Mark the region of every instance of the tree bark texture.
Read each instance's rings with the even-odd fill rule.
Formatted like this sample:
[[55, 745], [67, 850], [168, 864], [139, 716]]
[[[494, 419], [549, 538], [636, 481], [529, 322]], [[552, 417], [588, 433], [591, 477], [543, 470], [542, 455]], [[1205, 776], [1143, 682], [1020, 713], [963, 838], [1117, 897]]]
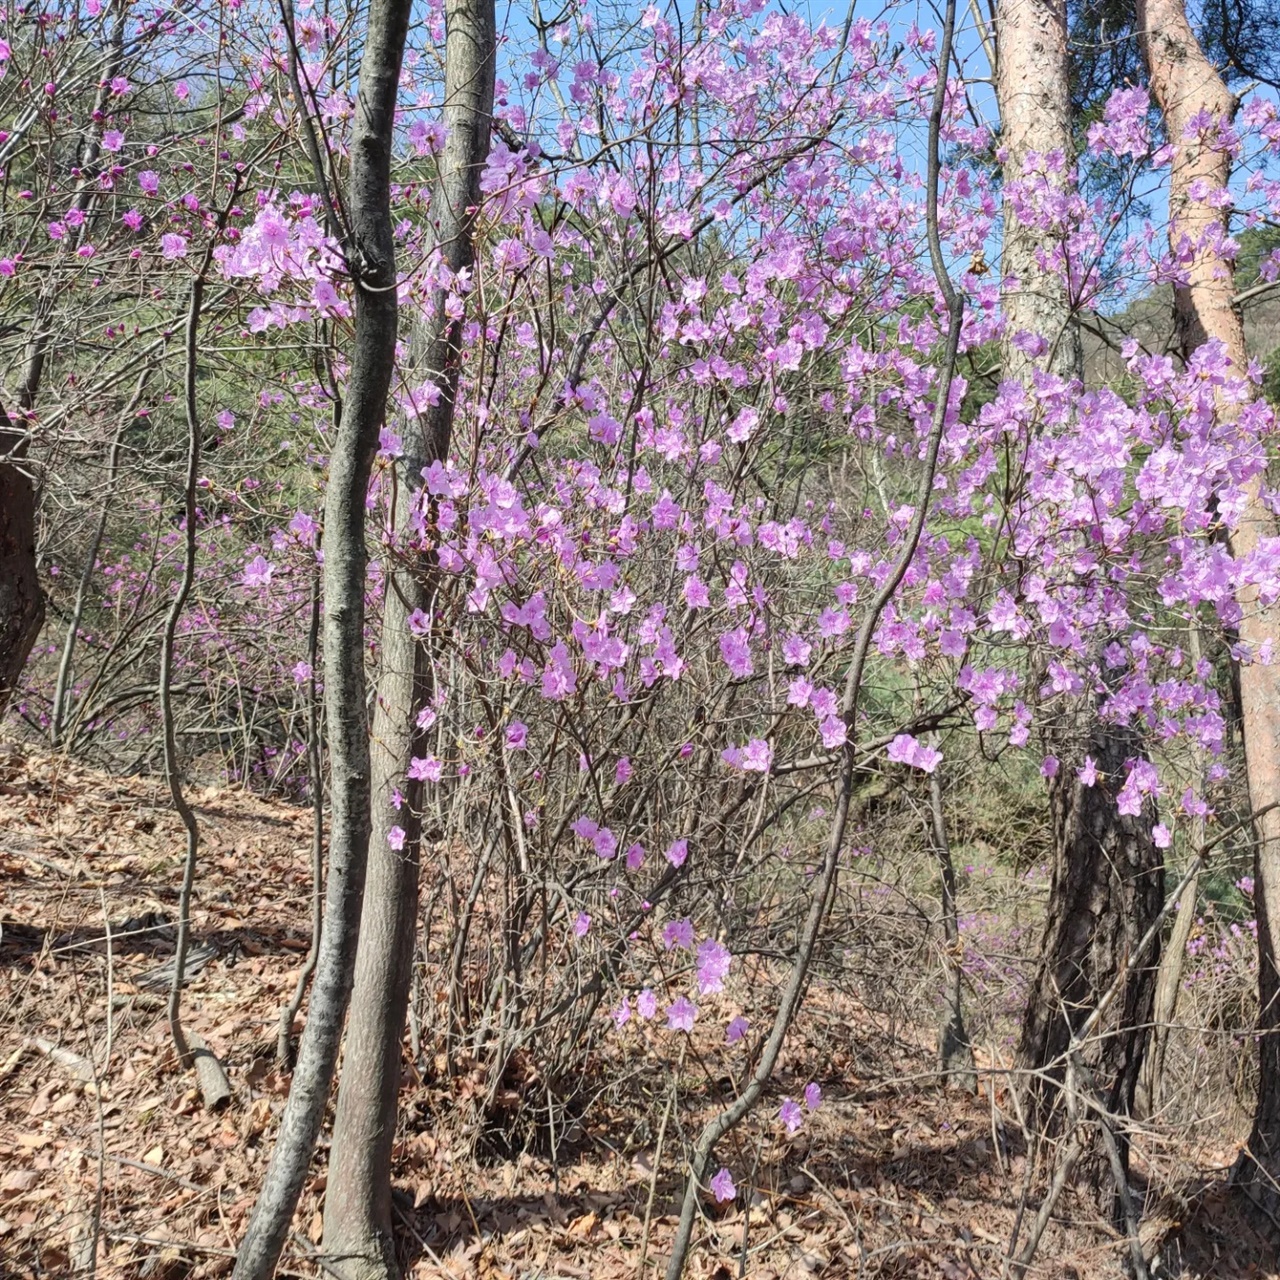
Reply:
[[26, 468], [27, 436], [0, 407], [0, 718], [4, 714], [21, 677], [27, 659], [44, 623], [44, 600], [38, 578], [36, 554], [36, 502], [34, 481]]
[[355, 288], [354, 344], [341, 421], [330, 460], [323, 535], [325, 703], [331, 774], [331, 828], [324, 922], [306, 1026], [275, 1148], [235, 1266], [234, 1280], [268, 1280], [278, 1262], [323, 1120], [351, 990], [370, 839], [370, 760], [364, 658], [366, 568], [365, 501], [394, 369], [398, 319], [396, 266], [390, 204], [390, 173], [395, 105], [411, 6], [408, 0], [372, 0], [368, 15], [352, 141], [344, 251]]
[[[1153, 1002], [1158, 954], [1147, 954], [1131, 965], [1139, 944], [1164, 906], [1163, 857], [1153, 843], [1151, 802], [1136, 816], [1118, 814], [1116, 795], [1124, 781], [1126, 761], [1142, 754], [1138, 735], [1094, 724], [1087, 750], [1097, 768], [1097, 781], [1089, 787], [1078, 776], [1081, 760], [1063, 761], [1049, 787], [1056, 846], [1041, 960], [1025, 1011], [1018, 1052], [1019, 1066], [1037, 1074], [1027, 1088], [1031, 1115], [1048, 1132], [1060, 1124], [1066, 1050], [1120, 973], [1129, 965], [1121, 989], [1079, 1053], [1102, 1102], [1112, 1115], [1130, 1116], [1145, 1051]], [[1123, 1160], [1128, 1154], [1120, 1134]]]
[[[1187, 283], [1175, 290], [1175, 318], [1185, 354], [1209, 339], [1219, 340], [1241, 377], [1248, 366], [1242, 319], [1235, 305], [1233, 271], [1217, 246], [1227, 215], [1208, 200], [1194, 198], [1199, 182], [1211, 193], [1227, 186], [1232, 156], [1218, 141], [1216, 128], [1189, 130], [1190, 123], [1202, 111], [1215, 121], [1231, 119], [1237, 103], [1223, 79], [1206, 56], [1188, 20], [1184, 0], [1137, 0], [1138, 26], [1153, 92], [1164, 116], [1166, 135], [1175, 148], [1170, 177], [1171, 244], [1177, 246], [1185, 237], [1193, 248]], [[1259, 1090], [1253, 1131], [1236, 1171], [1237, 1180], [1251, 1198], [1274, 1216], [1280, 1213], [1280, 827], [1280, 810], [1271, 809], [1255, 822], [1255, 899], [1258, 915], [1259, 969]], [[1250, 804], [1256, 813], [1280, 797], [1280, 666], [1246, 662], [1239, 667], [1239, 685]], [[1238, 627], [1239, 639], [1251, 652], [1280, 637], [1280, 609], [1259, 603], [1256, 587], [1249, 586], [1236, 595], [1242, 612]], [[1255, 479], [1241, 523], [1228, 539], [1233, 557], [1249, 556], [1262, 539], [1277, 536], [1277, 520], [1261, 501], [1261, 482]]]
[[[1071, 172], [1072, 144], [1066, 0], [1001, 0], [997, 13], [997, 47], [996, 85], [1000, 111], [1004, 183], [1019, 182], [1027, 175], [1029, 155], [1061, 154]], [[1006, 197], [1001, 270], [1005, 281], [1002, 304], [1007, 323], [1007, 337], [1002, 347], [1002, 378], [1026, 382], [1037, 367], [1037, 361], [1014, 346], [1010, 339], [1021, 330], [1039, 335], [1050, 343], [1048, 355], [1039, 365], [1065, 378], [1081, 377], [1083, 360], [1078, 326], [1072, 322], [1072, 309], [1067, 287], [1056, 273], [1043, 270], [1037, 257], [1043, 248], [1043, 233], [1020, 222]]]
[[[332, 1267], [352, 1280], [379, 1280], [397, 1275], [391, 1229], [391, 1154], [395, 1134], [403, 1036], [416, 943], [424, 800], [422, 782], [406, 776], [411, 757], [427, 754], [425, 731], [417, 725], [418, 713], [432, 701], [439, 624], [436, 612], [439, 577], [430, 543], [434, 512], [428, 504], [421, 534], [414, 524], [423, 517], [422, 469], [449, 454], [462, 355], [463, 320], [446, 315], [446, 291], [437, 289], [413, 335], [414, 366], [435, 384], [440, 397], [405, 428], [391, 520], [400, 561], [389, 568], [382, 631], [382, 656], [372, 733], [373, 830], [352, 1011], [342, 1070], [324, 1222], [324, 1248]], [[480, 178], [488, 155], [496, 68], [496, 20], [493, 0], [449, 0], [446, 5], [445, 146], [431, 211], [436, 250], [454, 276], [474, 265], [474, 216], [481, 201]], [[408, 620], [419, 609], [430, 621], [425, 641], [414, 637]]]
[[[39, 586], [36, 564], [36, 489], [26, 465], [30, 424], [44, 372], [50, 339], [49, 315], [57, 288], [47, 285], [35, 305], [23, 365], [22, 379], [15, 397], [19, 420], [14, 422], [0, 405], [0, 718], [4, 715], [44, 621], [44, 598]], [[72, 205], [82, 213], [89, 209], [101, 150], [101, 126], [96, 124], [83, 134], [77, 158], [81, 175]], [[115, 4], [108, 58], [102, 72], [91, 118], [99, 122], [110, 94], [110, 82], [119, 70], [123, 58], [126, 4]], [[76, 238], [81, 241], [89, 226], [86, 221]]]
[[[1065, 761], [1049, 795], [1055, 857], [1040, 964], [1027, 1004], [1018, 1053], [1020, 1067], [1032, 1073], [1045, 1071], [1061, 1085], [1066, 1077], [1062, 1057], [1076, 1029], [1096, 1007], [1162, 903], [1162, 859], [1151, 838], [1152, 812], [1128, 818], [1117, 813], [1115, 794], [1123, 780], [1125, 760], [1143, 754], [1139, 735], [1103, 723], [1092, 705], [1049, 734], [1054, 752]], [[1066, 0], [1002, 0], [997, 13], [998, 55], [997, 81], [1006, 183], [1021, 181], [1030, 172], [1050, 170], [1046, 158], [1060, 156], [1064, 183], [1074, 171]], [[1083, 352], [1068, 286], [1058, 271], [1041, 264], [1044, 233], [1019, 221], [1015, 201], [1005, 197], [1003, 302], [1008, 322], [1002, 349], [1002, 376], [1029, 384], [1040, 369], [1068, 379], [1083, 379]], [[1106, 1038], [1090, 1046], [1084, 1057], [1112, 1110], [1129, 1115], [1143, 1058], [1154, 977], [1148, 968], [1131, 973], [1103, 1028]], [[1039, 1124], [1052, 1129], [1059, 1121], [1060, 1090], [1032, 1074], [1030, 1088], [1031, 1111]], [[1097, 787], [1084, 787], [1067, 761], [1075, 754], [1071, 739], [1081, 736], [1104, 776]], [[1023, 330], [1042, 336], [1050, 347], [1038, 358], [1019, 349], [1012, 339]]]

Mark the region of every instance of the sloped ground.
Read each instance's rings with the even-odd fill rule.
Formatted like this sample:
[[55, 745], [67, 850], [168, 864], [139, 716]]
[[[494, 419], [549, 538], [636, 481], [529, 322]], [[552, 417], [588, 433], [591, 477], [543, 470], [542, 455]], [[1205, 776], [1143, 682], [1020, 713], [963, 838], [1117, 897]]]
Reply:
[[[0, 1277], [88, 1275], [92, 1258], [103, 1280], [225, 1276], [263, 1171], [288, 1081], [273, 1066], [277, 1021], [307, 947], [310, 814], [230, 789], [195, 790], [203, 853], [193, 930], [204, 965], [184, 993], [184, 1018], [226, 1065], [235, 1093], [225, 1111], [207, 1114], [190, 1077], [176, 1068], [158, 982], [171, 949], [183, 843], [180, 826], [156, 780], [111, 778], [48, 756], [0, 749]], [[689, 1274], [715, 1280], [863, 1276], [986, 1280], [999, 1275], [1026, 1183], [1026, 1163], [1003, 1089], [986, 1076], [978, 1098], [946, 1092], [932, 1078], [927, 1029], [892, 1033], [838, 993], [820, 988], [788, 1052], [780, 1094], [811, 1078], [821, 1082], [826, 1101], [800, 1134], [784, 1142], [771, 1125], [745, 1126], [732, 1140], [733, 1168], [756, 1171], [728, 1211], [711, 1207]], [[661, 1267], [672, 1234], [678, 1182], [669, 1144], [654, 1175], [655, 1152], [621, 1143], [632, 1119], [615, 1090], [548, 1156], [479, 1165], [458, 1114], [469, 1085], [466, 1073], [426, 1081], [406, 1072], [397, 1158], [397, 1205], [405, 1264], [413, 1277], [641, 1277]], [[1183, 1188], [1149, 1207], [1144, 1235], [1162, 1255], [1162, 1276], [1278, 1276], [1274, 1252], [1189, 1152], [1162, 1153], [1161, 1184]], [[1028, 1275], [1089, 1278], [1123, 1275], [1123, 1246], [1084, 1197], [1067, 1192]], [[281, 1275], [316, 1276], [325, 1150], [299, 1211]], [[1039, 1182], [1028, 1192], [1027, 1218], [1039, 1207]]]

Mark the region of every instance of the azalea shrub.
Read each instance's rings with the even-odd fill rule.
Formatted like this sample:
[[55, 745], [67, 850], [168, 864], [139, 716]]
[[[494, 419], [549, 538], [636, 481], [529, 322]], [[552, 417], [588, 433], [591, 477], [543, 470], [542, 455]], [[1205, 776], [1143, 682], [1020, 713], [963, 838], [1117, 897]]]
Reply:
[[[737, 1074], [757, 1051], [781, 957], [791, 954], [847, 751], [865, 804], [841, 863], [856, 884], [859, 849], [879, 841], [874, 798], [962, 763], [972, 777], [1010, 762], [1043, 781], [1068, 771], [1130, 815], [1156, 804], [1155, 844], [1182, 853], [1193, 825], [1238, 804], [1223, 673], [1228, 661], [1271, 662], [1235, 639], [1242, 598], [1280, 598], [1280, 545], [1271, 538], [1238, 559], [1225, 546], [1254, 488], [1275, 509], [1265, 470], [1276, 415], [1212, 341], [1182, 362], [1123, 339], [1115, 385], [1080, 385], [1041, 371], [1026, 385], [981, 372], [983, 355], [1004, 335], [1000, 286], [981, 259], [999, 233], [989, 128], [973, 121], [959, 80], [948, 88], [938, 223], [942, 264], [965, 301], [959, 353], [926, 511], [916, 510], [935, 412], [947, 305], [930, 262], [921, 140], [936, 76], [932, 33], [858, 18], [845, 31], [748, 0], [718, 0], [695, 32], [656, 6], [630, 16], [571, 5], [556, 27], [507, 31], [473, 269], [453, 275], [433, 244], [431, 193], [440, 146], [442, 7], [429, 3], [403, 75], [394, 200], [403, 345], [370, 492], [369, 683], [377, 686], [380, 586], [393, 563], [439, 576], [433, 610], [408, 619], [436, 667], [432, 701], [415, 710], [430, 746], [405, 766], [426, 788], [427, 825], [457, 908], [428, 942], [452, 966], [440, 1031], [492, 1062], [490, 1101], [528, 1057], [563, 1085], [592, 1051], [658, 1028], [672, 1064], [696, 1034]], [[308, 644], [321, 534], [317, 513], [352, 328], [350, 273], [333, 230], [353, 103], [345, 36], [351, 14], [301, 5], [290, 33], [275, 12], [231, 0], [178, 18], [94, 0], [38, 23], [12, 7], [0, 18], [0, 106], [28, 124], [5, 132], [0, 296], [51, 337], [43, 387], [24, 417], [46, 491], [44, 541], [54, 620], [15, 713], [32, 733], [49, 729], [67, 626], [80, 646], [65, 698], [73, 748], [155, 760], [157, 624], [175, 588], [183, 441], [181, 332], [195, 277], [208, 282], [195, 386], [202, 436], [198, 576], [177, 636], [184, 738], [253, 786], [306, 789], [306, 713], [324, 677]], [[1117, 92], [1087, 136], [1090, 155], [1120, 167], [1110, 195], [1090, 196], [1062, 155], [1037, 157], [1007, 194], [1083, 312], [1112, 312], [1183, 276], [1196, 248], [1130, 216], [1133, 200], [1163, 188], [1170, 148], [1150, 132], [1145, 89]], [[465, 334], [452, 449], [422, 472], [411, 523], [396, 530], [387, 513], [407, 441], [442, 387], [415, 359], [413, 326], [440, 289]], [[1257, 97], [1232, 121], [1200, 121], [1240, 155], [1241, 181], [1197, 199], [1239, 204], [1245, 224], [1280, 213], [1266, 163], [1280, 145], [1275, 104]], [[1145, 750], [1107, 778], [1070, 729], [1082, 707], [1139, 734]], [[861, 687], [846, 688], [858, 634], [918, 518], [924, 532], [875, 623]], [[793, 1131], [821, 1102], [813, 1082], [776, 1114]], [[304, 111], [328, 148], [324, 182], [305, 162]], [[1016, 333], [1018, 348], [1041, 360], [1053, 338]], [[6, 378], [27, 348], [5, 336]], [[735, 1194], [727, 1169], [710, 1186], [718, 1200]], [[125, 453], [104, 479], [102, 461], [118, 438]]]

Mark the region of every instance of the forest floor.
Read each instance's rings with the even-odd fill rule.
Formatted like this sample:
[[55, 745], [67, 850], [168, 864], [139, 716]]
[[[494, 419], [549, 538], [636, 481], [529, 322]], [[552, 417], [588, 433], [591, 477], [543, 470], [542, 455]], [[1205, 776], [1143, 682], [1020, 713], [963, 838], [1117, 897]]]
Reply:
[[[182, 845], [181, 828], [157, 779], [112, 777], [0, 743], [0, 1278], [86, 1276], [167, 1280], [227, 1275], [266, 1162], [289, 1081], [273, 1065], [278, 1019], [308, 946], [310, 812], [223, 786], [192, 791], [202, 829], [202, 870], [193, 927], [203, 965], [184, 993], [184, 1018], [227, 1067], [235, 1097], [216, 1115], [204, 1111], [190, 1075], [177, 1070], [156, 973], [171, 952]], [[935, 1082], [928, 1028], [887, 1028], [854, 1003], [824, 989], [821, 1012], [788, 1046], [787, 1071], [823, 1084], [824, 1106], [781, 1153], [757, 1164], [753, 1190], [708, 1216], [687, 1274], [709, 1280], [871, 1276], [985, 1280], [999, 1276], [1024, 1194], [1028, 1221], [1040, 1203], [1041, 1181], [1025, 1191], [1026, 1162], [998, 1073], [983, 1074], [977, 1097], [946, 1091]], [[618, 1151], [605, 1102], [555, 1155], [478, 1164], [471, 1140], [445, 1123], [459, 1078], [424, 1081], [406, 1074], [396, 1158], [397, 1208], [407, 1275], [429, 1277], [617, 1279], [659, 1274], [674, 1229], [677, 1180], [668, 1155], [654, 1181], [650, 1153]], [[1280, 1277], [1275, 1248], [1238, 1210], [1223, 1181], [1234, 1151], [1226, 1140], [1219, 1151], [1166, 1151], [1141, 1233], [1160, 1277]], [[1123, 1275], [1124, 1245], [1083, 1192], [1067, 1190], [1027, 1276], [1092, 1278]], [[323, 1276], [318, 1253], [326, 1150], [301, 1203], [280, 1275]], [[840, 1025], [838, 1053], [821, 1028]]]

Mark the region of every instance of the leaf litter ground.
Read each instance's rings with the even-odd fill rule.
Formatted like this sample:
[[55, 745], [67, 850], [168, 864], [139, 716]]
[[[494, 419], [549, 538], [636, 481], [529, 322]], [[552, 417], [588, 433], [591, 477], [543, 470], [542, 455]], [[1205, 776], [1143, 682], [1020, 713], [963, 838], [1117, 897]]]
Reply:
[[[103, 1280], [190, 1280], [227, 1275], [265, 1166], [289, 1080], [273, 1063], [278, 1018], [308, 947], [310, 812], [226, 786], [193, 790], [203, 849], [193, 921], [196, 973], [184, 992], [184, 1020], [226, 1065], [236, 1096], [218, 1115], [205, 1112], [191, 1077], [176, 1066], [164, 1010], [165, 960], [171, 956], [183, 843], [180, 826], [157, 779], [112, 777], [52, 756], [0, 744], [0, 1275], [0, 1279], [97, 1274]], [[819, 1080], [826, 1100], [799, 1135], [781, 1140], [767, 1118], [740, 1133], [735, 1150], [755, 1176], [738, 1175], [739, 1197], [729, 1206], [708, 1205], [688, 1274], [704, 1280], [791, 1280], [851, 1276], [976, 1280], [999, 1276], [1025, 1184], [1025, 1157], [999, 1073], [985, 1074], [977, 1097], [944, 1090], [934, 1078], [929, 1028], [888, 1028], [833, 988], [818, 987], [787, 1051], [777, 1093]], [[465, 1112], [476, 1074], [405, 1072], [395, 1170], [398, 1243], [408, 1276], [525, 1280], [559, 1277], [610, 1280], [661, 1274], [674, 1229], [679, 1183], [668, 1149], [655, 1178], [652, 1149], [626, 1150], [614, 1139], [634, 1121], [615, 1088], [549, 1156], [476, 1161], [473, 1135], [449, 1119]], [[1274, 1244], [1241, 1215], [1211, 1164], [1226, 1164], [1231, 1153], [1170, 1152], [1164, 1157], [1181, 1175], [1146, 1215], [1143, 1237], [1166, 1277], [1278, 1277]], [[1124, 1246], [1084, 1195], [1067, 1192], [1028, 1276], [1088, 1279], [1123, 1275]], [[322, 1142], [279, 1274], [323, 1277], [321, 1223], [327, 1150]], [[681, 1117], [685, 1132], [704, 1117], [691, 1107]]]

